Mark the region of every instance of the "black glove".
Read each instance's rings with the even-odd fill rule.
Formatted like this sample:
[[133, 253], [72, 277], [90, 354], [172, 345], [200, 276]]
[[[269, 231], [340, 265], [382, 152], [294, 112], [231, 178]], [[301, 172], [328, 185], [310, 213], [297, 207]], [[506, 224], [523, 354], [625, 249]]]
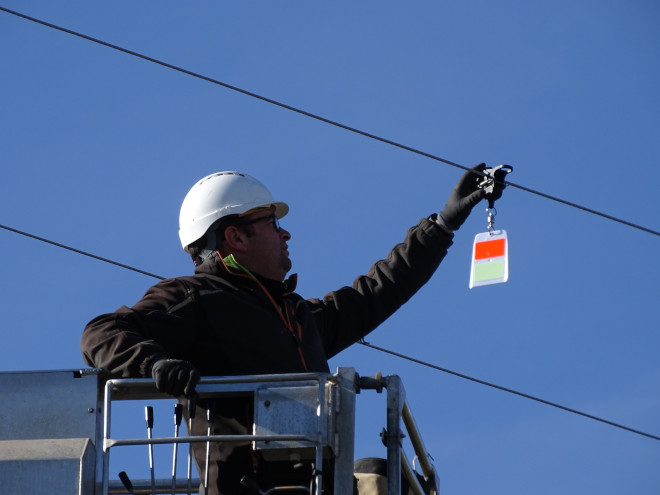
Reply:
[[446, 226], [452, 230], [458, 230], [470, 214], [471, 210], [479, 201], [485, 197], [484, 190], [477, 187], [482, 178], [482, 174], [476, 173], [482, 171], [487, 167], [483, 162], [465, 173], [458, 182], [452, 191], [446, 205], [439, 215]]
[[156, 387], [159, 391], [167, 393], [174, 396], [186, 395], [187, 396], [193, 394], [200, 377], [199, 371], [191, 363], [182, 360], [166, 359], [162, 359], [155, 362], [152, 368], [152, 376], [155, 381]]

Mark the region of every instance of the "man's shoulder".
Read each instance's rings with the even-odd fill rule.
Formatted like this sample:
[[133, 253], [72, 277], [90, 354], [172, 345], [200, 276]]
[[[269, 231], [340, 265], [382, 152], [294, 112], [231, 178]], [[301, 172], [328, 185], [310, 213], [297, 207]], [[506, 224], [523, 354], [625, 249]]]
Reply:
[[184, 308], [207, 295], [223, 292], [233, 292], [238, 289], [228, 281], [218, 276], [203, 273], [187, 276], [182, 276], [165, 279], [152, 286], [145, 295], [136, 305], [133, 309], [143, 310], [148, 309], [152, 310], [157, 309], [163, 310], [169, 313], [178, 311]]
[[156, 285], [167, 286], [175, 286], [185, 290], [192, 290], [200, 292], [207, 290], [221, 289], [236, 290], [237, 288], [235, 284], [229, 277], [205, 272], [198, 272], [193, 275], [180, 276], [164, 280]]

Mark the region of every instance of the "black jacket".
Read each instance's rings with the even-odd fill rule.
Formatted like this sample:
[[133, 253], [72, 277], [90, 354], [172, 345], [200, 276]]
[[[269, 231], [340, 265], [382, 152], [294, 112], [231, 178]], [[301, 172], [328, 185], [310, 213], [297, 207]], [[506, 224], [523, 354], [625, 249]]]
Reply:
[[[329, 293], [322, 299], [304, 299], [295, 292], [295, 276], [283, 283], [280, 297], [277, 289], [266, 290], [266, 286], [245, 274], [228, 271], [215, 254], [195, 269], [195, 275], [164, 280], [150, 288], [142, 299], [131, 308], [121, 307], [116, 312], [99, 316], [88, 324], [82, 335], [81, 347], [85, 363], [104, 370], [114, 377], [150, 377], [150, 367], [159, 358], [185, 359], [197, 365], [203, 376], [328, 371], [327, 359], [335, 355], [373, 330], [405, 302], [431, 277], [451, 244], [451, 236], [432, 221], [423, 218], [419, 224], [408, 231], [405, 241], [394, 247], [387, 258], [374, 264], [366, 275], [356, 278], [352, 285]], [[284, 313], [278, 306], [284, 305], [289, 309]], [[307, 367], [298, 352], [299, 344]]]
[[[195, 269], [195, 275], [165, 280], [150, 288], [142, 299], [132, 308], [122, 307], [115, 312], [97, 317], [88, 324], [82, 335], [81, 348], [85, 362], [116, 377], [149, 377], [152, 364], [160, 358], [183, 359], [195, 364], [203, 376], [312, 372], [329, 372], [327, 360], [372, 331], [412, 296], [432, 275], [445, 255], [453, 237], [431, 220], [423, 219], [409, 230], [405, 240], [393, 248], [386, 259], [376, 262], [366, 274], [356, 278], [353, 284], [329, 293], [322, 299], [304, 299], [295, 292], [295, 275], [282, 284], [258, 279], [229, 268], [215, 254]], [[218, 429], [217, 433], [243, 430], [236, 427]], [[249, 419], [238, 418], [238, 423], [245, 424]], [[218, 456], [225, 459], [227, 453]]]

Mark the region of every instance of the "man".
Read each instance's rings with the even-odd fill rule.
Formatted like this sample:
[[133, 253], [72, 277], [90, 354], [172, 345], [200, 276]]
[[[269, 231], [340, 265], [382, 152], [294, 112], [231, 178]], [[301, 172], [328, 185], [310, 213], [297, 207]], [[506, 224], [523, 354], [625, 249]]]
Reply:
[[[189, 192], [181, 206], [179, 238], [196, 265], [194, 275], [165, 280], [150, 288], [133, 308], [122, 307], [115, 312], [92, 319], [83, 332], [81, 346], [85, 362], [117, 377], [153, 377], [158, 389], [181, 398], [193, 393], [200, 376], [208, 376], [310, 372], [329, 372], [327, 360], [372, 331], [404, 303], [432, 276], [452, 242], [453, 232], [459, 228], [475, 205], [487, 195], [478, 187], [485, 165], [481, 164], [464, 174], [453, 190], [442, 212], [423, 219], [409, 230], [404, 241], [393, 248], [388, 257], [374, 264], [366, 275], [358, 277], [352, 285], [329, 293], [322, 299], [305, 299], [295, 293], [296, 275], [285, 278], [292, 267], [287, 244], [292, 235], [278, 224], [290, 207], [275, 200], [266, 187], [254, 178], [238, 172], [220, 172], [201, 179]], [[310, 467], [297, 468], [270, 463], [253, 455], [249, 446], [214, 445], [209, 470], [209, 493], [223, 495], [250, 493], [239, 480], [247, 474], [264, 490], [272, 486], [312, 477]], [[216, 404], [215, 434], [246, 434], [251, 432], [252, 411], [250, 401], [225, 400]], [[206, 434], [206, 417], [201, 410], [196, 416], [192, 433]], [[205, 446], [195, 443], [198, 469], [203, 480]], [[504, 184], [499, 180], [489, 199], [499, 199]]]

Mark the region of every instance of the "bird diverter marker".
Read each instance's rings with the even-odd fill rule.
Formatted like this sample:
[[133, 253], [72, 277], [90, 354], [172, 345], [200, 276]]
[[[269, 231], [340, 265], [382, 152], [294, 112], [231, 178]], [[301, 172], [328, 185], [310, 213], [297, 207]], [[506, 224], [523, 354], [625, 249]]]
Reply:
[[496, 185], [505, 189], [504, 177], [514, 169], [509, 165], [500, 165], [496, 167], [483, 170], [484, 177], [479, 179], [478, 187], [484, 190], [485, 198], [488, 202], [488, 232], [479, 233], [475, 236], [473, 248], [469, 288], [507, 282], [509, 273], [508, 260], [508, 242], [506, 230], [494, 230], [494, 219], [497, 212], [493, 204], [499, 195], [494, 195]]
[[487, 232], [476, 234], [474, 241], [469, 288], [506, 282], [508, 279], [508, 242], [506, 230], [495, 230]]

